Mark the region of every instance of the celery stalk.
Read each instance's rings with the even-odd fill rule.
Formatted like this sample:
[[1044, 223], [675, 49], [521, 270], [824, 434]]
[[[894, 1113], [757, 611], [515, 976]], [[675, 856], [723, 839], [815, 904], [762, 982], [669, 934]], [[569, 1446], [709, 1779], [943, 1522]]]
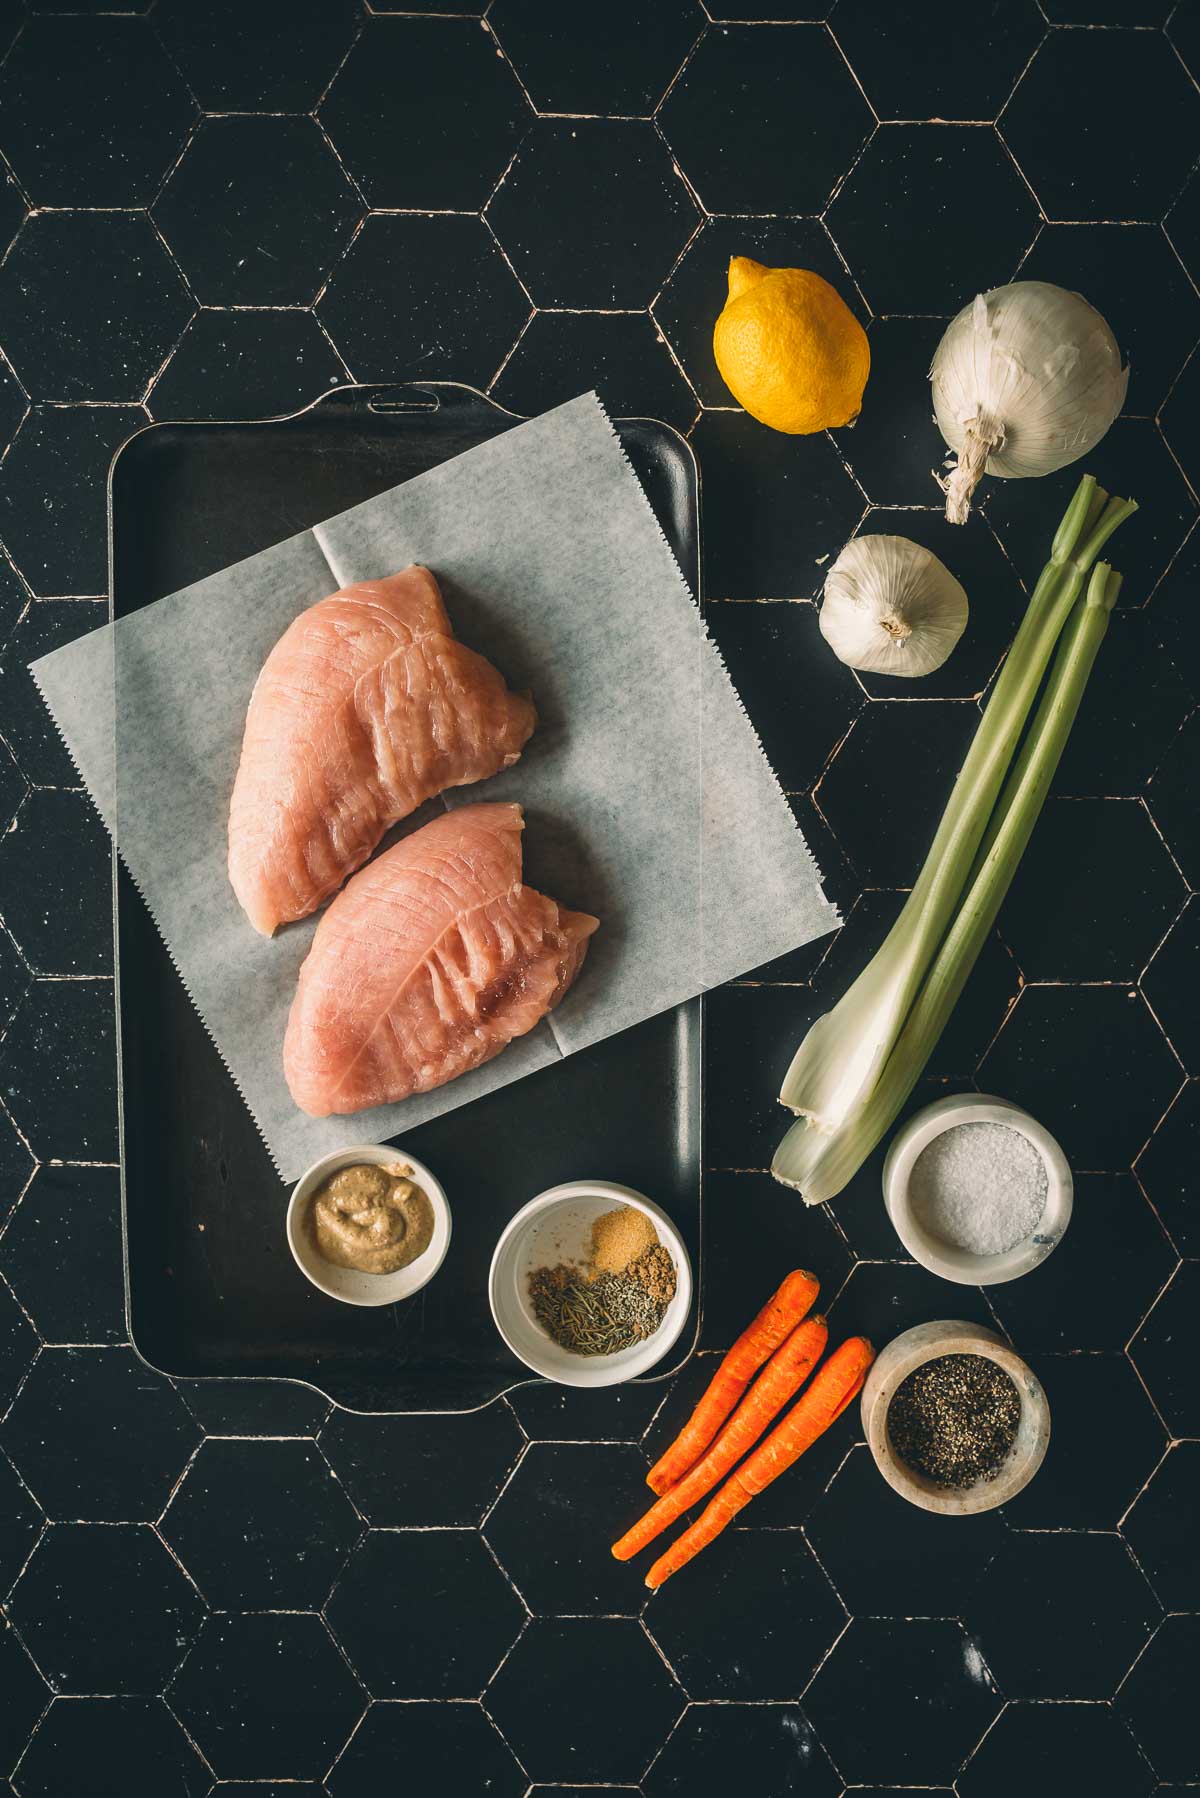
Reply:
[[966, 893], [876, 1084], [837, 1133], [823, 1136], [800, 1121], [789, 1130], [775, 1156], [772, 1171], [778, 1180], [801, 1191], [806, 1203], [820, 1203], [837, 1195], [863, 1164], [897, 1116], [924, 1069], [992, 927], [1038, 817], [1075, 718], [1122, 579], [1106, 563], [1092, 572], [1085, 598], [1077, 603], [1064, 633], [1046, 691], [990, 821]]

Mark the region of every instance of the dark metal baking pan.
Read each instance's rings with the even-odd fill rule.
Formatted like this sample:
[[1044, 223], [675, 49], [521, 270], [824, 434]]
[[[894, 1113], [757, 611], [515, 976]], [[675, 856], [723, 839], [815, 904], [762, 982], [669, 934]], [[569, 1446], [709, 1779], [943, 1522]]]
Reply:
[[[122, 869], [117, 874], [116, 932], [123, 1184], [129, 1325], [135, 1348], [157, 1369], [187, 1377], [279, 1377], [304, 1379], [347, 1408], [372, 1411], [471, 1410], [529, 1376], [494, 1331], [485, 1288], [491, 1250], [504, 1223], [525, 1199], [563, 1180], [602, 1176], [643, 1190], [668, 1209], [700, 1270], [700, 1001], [690, 1003], [413, 1131], [404, 1142], [442, 1178], [453, 1208], [454, 1232], [447, 1260], [433, 1282], [409, 1302], [372, 1311], [342, 1305], [312, 1290], [290, 1260], [283, 1229], [287, 1195], [249, 1114], [196, 1015], [135, 887]], [[274, 421], [150, 426], [118, 453], [110, 479], [111, 590], [114, 616], [127, 616], [163, 596], [465, 451], [518, 421], [473, 390], [448, 383], [335, 390], [298, 415]], [[619, 435], [697, 598], [700, 594], [699, 494], [694, 457], [677, 432], [655, 420], [616, 420]], [[698, 1301], [691, 1326], [657, 1378], [679, 1364], [694, 1343]]]

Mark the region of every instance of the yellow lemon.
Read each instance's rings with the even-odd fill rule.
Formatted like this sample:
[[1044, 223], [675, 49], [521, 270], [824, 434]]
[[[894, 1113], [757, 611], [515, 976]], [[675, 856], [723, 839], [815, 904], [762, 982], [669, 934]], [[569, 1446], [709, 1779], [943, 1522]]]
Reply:
[[714, 352], [719, 371], [737, 402], [761, 423], [785, 433], [804, 434], [851, 424], [859, 413], [870, 366], [868, 336], [831, 284], [811, 271], [792, 268], [771, 269], [747, 257], [734, 257], [730, 262], [728, 298], [714, 329]]

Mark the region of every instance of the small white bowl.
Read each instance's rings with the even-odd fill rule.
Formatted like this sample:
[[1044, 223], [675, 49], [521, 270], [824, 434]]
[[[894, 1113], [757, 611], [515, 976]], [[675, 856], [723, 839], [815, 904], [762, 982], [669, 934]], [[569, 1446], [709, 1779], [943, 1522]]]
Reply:
[[[496, 1243], [489, 1275], [489, 1298], [496, 1327], [512, 1352], [537, 1374], [563, 1385], [594, 1388], [622, 1383], [646, 1372], [666, 1354], [681, 1334], [692, 1305], [692, 1275], [689, 1257], [679, 1233], [659, 1206], [627, 1186], [603, 1181], [581, 1181], [561, 1184], [532, 1199], [514, 1215]], [[622, 1204], [642, 1211], [653, 1220], [660, 1240], [673, 1259], [677, 1280], [676, 1291], [657, 1330], [649, 1339], [607, 1356], [578, 1356], [554, 1342], [535, 1317], [528, 1295], [528, 1277], [536, 1268], [564, 1261], [587, 1261], [592, 1224], [600, 1215]]]
[[[286, 1217], [287, 1240], [295, 1262], [311, 1283], [326, 1295], [351, 1305], [374, 1307], [391, 1304], [413, 1295], [433, 1278], [444, 1260], [451, 1237], [451, 1214], [444, 1189], [428, 1168], [401, 1148], [385, 1145], [367, 1145], [340, 1149], [322, 1158], [306, 1171], [293, 1190]], [[414, 1261], [390, 1274], [373, 1274], [342, 1267], [328, 1261], [317, 1250], [314, 1234], [306, 1225], [306, 1213], [316, 1189], [330, 1176], [344, 1167], [365, 1164], [405, 1168], [430, 1200], [435, 1220], [430, 1244]]]
[[[906, 1250], [930, 1271], [954, 1283], [977, 1285], [1005, 1283], [1024, 1275], [1045, 1260], [1064, 1235], [1072, 1213], [1073, 1183], [1070, 1167], [1058, 1143], [1042, 1125], [1017, 1106], [996, 1097], [967, 1093], [937, 1101], [916, 1114], [894, 1139], [884, 1162], [882, 1179], [886, 1210]], [[909, 1181], [916, 1160], [932, 1140], [947, 1129], [970, 1123], [996, 1123], [1020, 1132], [1038, 1149], [1047, 1171], [1047, 1193], [1042, 1215], [1031, 1235], [1004, 1253], [983, 1257], [929, 1233], [916, 1219], [910, 1203]]]

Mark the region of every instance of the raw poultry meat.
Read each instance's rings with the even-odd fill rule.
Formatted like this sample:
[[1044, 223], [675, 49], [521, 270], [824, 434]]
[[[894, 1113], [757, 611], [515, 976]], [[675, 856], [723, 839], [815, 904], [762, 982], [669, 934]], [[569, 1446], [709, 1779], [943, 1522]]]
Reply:
[[529, 1031], [560, 1000], [578, 974], [597, 918], [569, 910], [522, 884], [522, 809], [515, 804], [485, 803], [455, 808], [399, 842], [352, 879], [322, 917], [301, 973], [286, 1032], [283, 1066], [292, 1097], [310, 1115], [351, 1112], [399, 1100], [445, 1083], [493, 1058], [514, 1038]]
[[517, 760], [537, 721], [530, 698], [512, 693], [491, 663], [455, 639], [436, 580], [427, 568], [413, 566], [393, 576], [345, 588], [301, 612], [271, 651], [252, 692], [229, 818], [229, 879], [252, 925], [264, 935], [315, 910], [370, 856], [389, 827], [445, 789], [486, 778]]

